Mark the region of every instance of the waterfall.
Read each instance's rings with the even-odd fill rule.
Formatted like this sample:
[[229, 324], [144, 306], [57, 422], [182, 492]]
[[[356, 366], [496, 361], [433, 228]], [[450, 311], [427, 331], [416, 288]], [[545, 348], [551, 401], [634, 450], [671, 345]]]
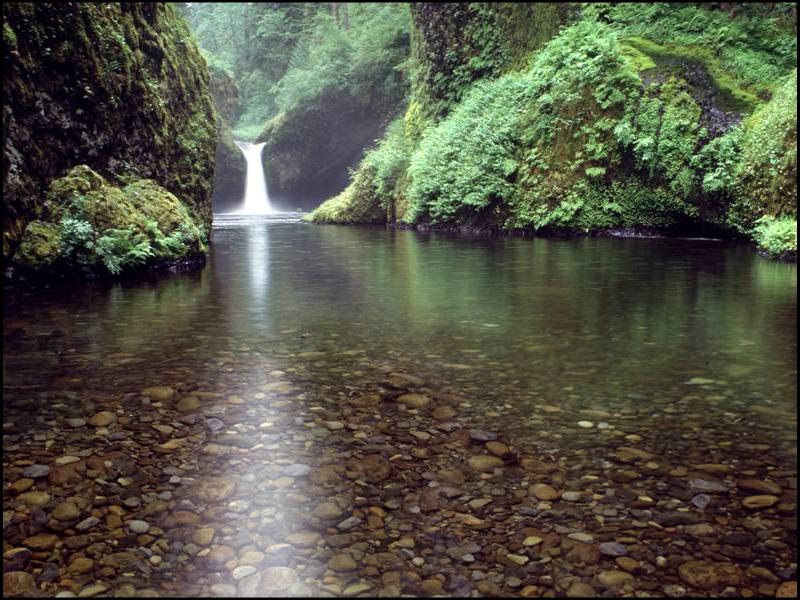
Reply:
[[248, 142], [235, 141], [236, 145], [240, 148], [246, 160], [247, 168], [245, 192], [243, 206], [238, 212], [242, 214], [271, 214], [273, 210], [270, 203], [261, 158], [261, 154], [265, 143], [255, 144]]

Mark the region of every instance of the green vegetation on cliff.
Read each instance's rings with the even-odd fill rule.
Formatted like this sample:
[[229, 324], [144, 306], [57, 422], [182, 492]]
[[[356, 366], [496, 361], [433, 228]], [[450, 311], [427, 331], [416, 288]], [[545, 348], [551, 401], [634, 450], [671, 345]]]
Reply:
[[[124, 210], [108, 213], [116, 219], [85, 222], [112, 232], [95, 229], [97, 255], [110, 271], [125, 268], [138, 260], [140, 214], [146, 216], [167, 192], [184, 208], [171, 211], [193, 235], [196, 228], [200, 237], [185, 245], [186, 254], [196, 251], [210, 233], [216, 123], [209, 88], [209, 73], [186, 25], [173, 5], [153, 3], [94, 4], [90, 3], [7, 3], [3, 5], [4, 44], [3, 126], [4, 132], [4, 260], [33, 268], [41, 263], [25, 262], [35, 255], [44, 261], [64, 258], [63, 243], [40, 244], [38, 248], [59, 248], [57, 256], [45, 257], [18, 250], [46, 237], [43, 233], [59, 227], [83, 240], [88, 232], [72, 208], [56, 206], [59, 200], [47, 191], [53, 183], [78, 165], [86, 165], [109, 182], [107, 190], [118, 198], [129, 198]], [[130, 186], [135, 180], [153, 180], [146, 192]], [[173, 250], [184, 247], [166, 240]], [[159, 233], [153, 232], [152, 243], [157, 244]], [[167, 237], [173, 229], [158, 229]]]
[[[736, 5], [735, 10], [667, 4], [592, 4], [565, 9], [526, 7], [537, 15], [509, 5], [440, 5], [414, 4], [412, 91], [402, 130], [395, 128], [362, 162], [350, 191], [321, 206], [310, 219], [319, 222], [354, 222], [359, 214], [375, 215], [369, 207], [382, 209], [385, 220], [421, 224], [578, 231], [596, 231], [623, 227], [668, 229], [707, 224], [754, 238], [769, 254], [792, 254], [789, 231], [796, 217], [796, 42], [791, 11], [784, 5], [768, 7]], [[517, 43], [511, 33], [523, 27], [535, 30]], [[391, 173], [391, 186], [385, 185], [382, 173]]]

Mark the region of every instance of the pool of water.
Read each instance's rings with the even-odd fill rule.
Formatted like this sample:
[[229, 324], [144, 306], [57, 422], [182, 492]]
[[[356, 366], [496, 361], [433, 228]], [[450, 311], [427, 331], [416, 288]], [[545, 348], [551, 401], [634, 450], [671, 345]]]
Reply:
[[[312, 226], [290, 215], [255, 218], [221, 214], [215, 220], [212, 255], [202, 271], [155, 280], [8, 293], [4, 305], [4, 535], [10, 548], [29, 548], [24, 568], [43, 594], [105, 586], [105, 591], [242, 595], [270, 593], [354, 595], [398, 592], [425, 595], [562, 593], [581, 583], [600, 593], [718, 593], [729, 587], [761, 593], [795, 577], [797, 265], [766, 261], [746, 247], [710, 240], [591, 238], [561, 240], [463, 236], [363, 227]], [[705, 588], [683, 563], [724, 571]], [[621, 545], [636, 567], [607, 552], [592, 554], [603, 542]], [[59, 520], [51, 513], [59, 503], [72, 503], [79, 515]], [[473, 456], [498, 456], [501, 463], [473, 469]], [[26, 478], [22, 472], [38, 464], [51, 468], [47, 474]], [[102, 410], [113, 414], [110, 423], [86, 422]], [[743, 499], [768, 495], [764, 506], [746, 507]], [[92, 562], [83, 572], [68, 566], [78, 558]], [[556, 496], [530, 491], [535, 484], [548, 485]], [[26, 539], [54, 534], [35, 549]], [[484, 446], [488, 435], [509, 448]], [[747, 572], [761, 566], [774, 578]]]

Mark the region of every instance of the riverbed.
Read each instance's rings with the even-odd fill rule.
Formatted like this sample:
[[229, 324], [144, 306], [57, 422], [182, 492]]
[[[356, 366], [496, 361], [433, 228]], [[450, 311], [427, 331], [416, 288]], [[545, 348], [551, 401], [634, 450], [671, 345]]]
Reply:
[[4, 302], [4, 574], [4, 586], [46, 595], [389, 596], [761, 595], [790, 594], [796, 581], [797, 265], [764, 260], [746, 246], [711, 240], [598, 238], [524, 239], [303, 224], [293, 215], [254, 218], [220, 214], [215, 220], [212, 254], [203, 270], [142, 281], [13, 291]]

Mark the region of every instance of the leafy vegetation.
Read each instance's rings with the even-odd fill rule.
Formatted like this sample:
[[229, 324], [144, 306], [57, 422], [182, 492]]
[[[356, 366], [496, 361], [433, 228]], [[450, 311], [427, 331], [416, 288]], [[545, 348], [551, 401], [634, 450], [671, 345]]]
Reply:
[[174, 196], [150, 180], [133, 179], [123, 189], [114, 186], [88, 167], [81, 165], [51, 183], [42, 216], [29, 224], [22, 239], [18, 259], [22, 266], [38, 269], [63, 268], [78, 268], [88, 271], [105, 271], [114, 275], [156, 261], [171, 260], [206, 252], [206, 235], [191, 217], [186, 207]]
[[[508, 6], [468, 4], [455, 7], [413, 6], [412, 89], [401, 136], [398, 124], [375, 149], [367, 154], [353, 177], [363, 194], [344, 195], [311, 218], [325, 223], [354, 221], [347, 199], [358, 198], [359, 211], [370, 198], [390, 218], [411, 223], [448, 224], [590, 231], [620, 227], [669, 228], [704, 221], [750, 237], [774, 251], [787, 236], [786, 219], [796, 218], [796, 41], [793, 10], [789, 4], [745, 5], [601, 4], [582, 4], [579, 14], [566, 11], [573, 22], [543, 46], [518, 44], [513, 58], [508, 34], [520, 15]], [[391, 173], [391, 185], [382, 184], [383, 173]], [[463, 33], [457, 41], [448, 26]], [[556, 10], [549, 22], [558, 22], [561, 16]]]

